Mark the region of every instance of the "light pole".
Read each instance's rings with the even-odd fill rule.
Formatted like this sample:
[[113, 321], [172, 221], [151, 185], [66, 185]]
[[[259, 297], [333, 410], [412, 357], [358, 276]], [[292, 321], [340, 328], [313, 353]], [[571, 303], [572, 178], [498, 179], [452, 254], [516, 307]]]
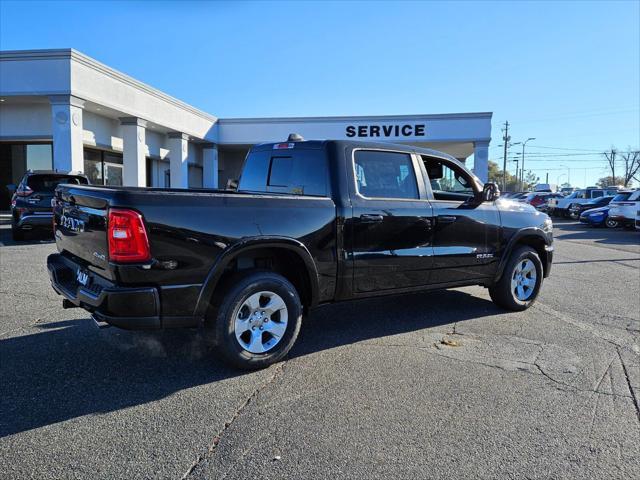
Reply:
[[525, 147], [528, 141], [531, 141], [536, 139], [534, 137], [530, 137], [522, 143], [522, 154], [521, 175], [521, 183], [524, 190], [524, 181], [525, 157]]
[[567, 183], [571, 184], [570, 179], [570, 167], [567, 166], [563, 164], [564, 165], [558, 165], [558, 167], [567, 168]]
[[567, 174], [564, 173], [560, 174], [557, 178], [557, 184], [559, 187], [560, 183], [560, 178], [561, 178]]
[[[522, 142], [518, 142], [514, 143], [509, 143], [509, 147], [510, 147], [522, 144], [520, 143]], [[516, 181], [514, 187], [514, 189], [517, 189], [518, 184], [517, 173], [516, 176]], [[505, 183], [506, 181], [506, 170], [505, 172]], [[506, 185], [505, 188], [506, 190]]]

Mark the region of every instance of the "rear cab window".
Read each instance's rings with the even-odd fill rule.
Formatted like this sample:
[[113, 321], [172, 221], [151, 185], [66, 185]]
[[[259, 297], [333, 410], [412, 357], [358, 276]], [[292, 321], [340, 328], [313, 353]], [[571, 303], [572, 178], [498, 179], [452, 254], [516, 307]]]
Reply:
[[267, 149], [262, 147], [258, 150], [252, 150], [247, 157], [239, 183], [238, 190], [249, 192], [282, 193], [309, 196], [329, 196], [328, 168], [326, 150], [319, 148], [297, 148], [295, 144], [292, 148], [284, 149]]

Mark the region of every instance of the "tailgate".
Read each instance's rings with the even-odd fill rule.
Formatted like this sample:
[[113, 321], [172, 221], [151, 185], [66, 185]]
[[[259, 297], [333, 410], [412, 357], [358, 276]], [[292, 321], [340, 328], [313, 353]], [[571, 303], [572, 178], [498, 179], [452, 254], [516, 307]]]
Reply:
[[66, 252], [94, 267], [104, 276], [109, 276], [107, 272], [108, 263], [107, 219], [109, 204], [109, 200], [113, 193], [105, 189], [86, 187], [74, 187], [66, 185], [58, 187], [55, 195], [54, 214], [55, 236], [58, 249], [61, 253]]

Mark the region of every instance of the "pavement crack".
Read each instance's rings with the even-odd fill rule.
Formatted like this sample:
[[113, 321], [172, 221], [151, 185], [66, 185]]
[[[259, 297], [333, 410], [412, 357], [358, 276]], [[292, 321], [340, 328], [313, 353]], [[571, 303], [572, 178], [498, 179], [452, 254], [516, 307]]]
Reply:
[[623, 370], [627, 385], [629, 391], [635, 408], [636, 416], [640, 423], [640, 405], [638, 399], [632, 386], [626, 364], [623, 360], [620, 348], [617, 348], [616, 350]]
[[233, 424], [247, 407], [256, 399], [259, 394], [272, 384], [282, 375], [286, 361], [276, 364], [273, 370], [273, 374], [264, 382], [256, 388], [236, 410], [228, 421], [225, 422], [223, 428], [217, 432], [207, 450], [197, 457], [196, 459], [182, 476], [181, 480], [187, 479], [202, 463], [206, 458], [213, 454], [225, 433]]

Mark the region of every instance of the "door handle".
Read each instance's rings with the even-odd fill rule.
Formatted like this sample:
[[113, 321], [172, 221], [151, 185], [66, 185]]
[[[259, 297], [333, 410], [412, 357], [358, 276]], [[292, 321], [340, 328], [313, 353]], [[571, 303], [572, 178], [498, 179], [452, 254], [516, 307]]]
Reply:
[[440, 215], [437, 217], [438, 223], [439, 223], [443, 224], [456, 222], [455, 221], [457, 220], [457, 216]]
[[361, 223], [375, 223], [382, 222], [383, 220], [383, 215], [377, 214], [363, 214], [359, 216]]

